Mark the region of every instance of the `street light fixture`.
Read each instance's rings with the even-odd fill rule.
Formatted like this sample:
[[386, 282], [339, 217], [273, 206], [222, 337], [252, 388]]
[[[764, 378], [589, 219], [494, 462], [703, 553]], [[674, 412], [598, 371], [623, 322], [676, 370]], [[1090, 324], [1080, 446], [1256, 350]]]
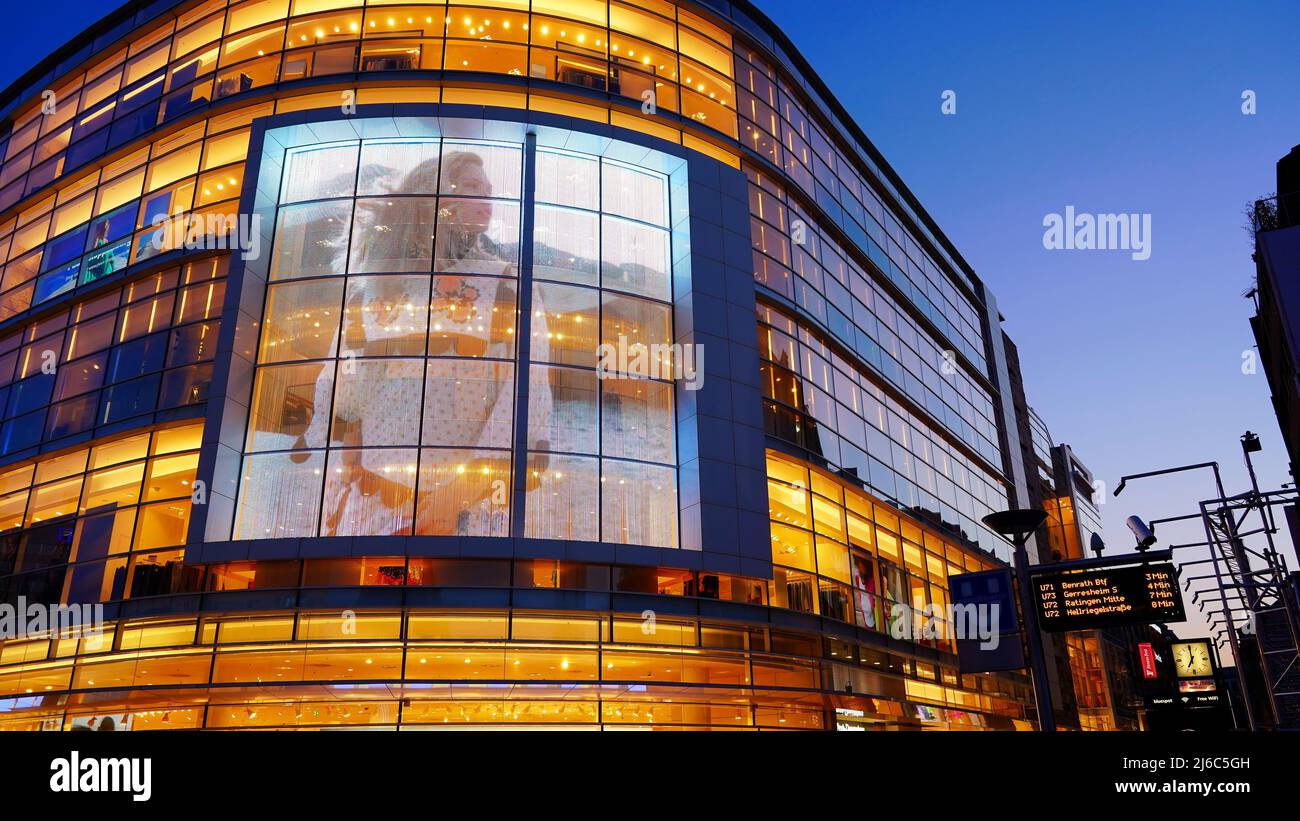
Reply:
[[1052, 699], [1042, 639], [1030, 597], [1027, 553], [1025, 546], [1029, 538], [1047, 519], [1047, 513], [1038, 509], [1012, 509], [989, 514], [982, 518], [983, 523], [1012, 542], [1014, 563], [1019, 592], [1020, 606], [1023, 614], [1029, 648], [1031, 673], [1034, 686], [1040, 729], [1044, 731], [1055, 731]]
[[993, 513], [983, 517], [982, 521], [992, 529], [1007, 538], [1018, 548], [1023, 547], [1029, 536], [1046, 521], [1047, 515], [1044, 511], [1035, 509], [1013, 509]]

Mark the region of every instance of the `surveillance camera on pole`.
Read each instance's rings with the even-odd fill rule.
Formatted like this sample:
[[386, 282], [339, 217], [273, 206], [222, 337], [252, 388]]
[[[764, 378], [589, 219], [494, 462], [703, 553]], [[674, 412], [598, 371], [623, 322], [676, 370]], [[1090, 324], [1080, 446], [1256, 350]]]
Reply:
[[1157, 538], [1151, 528], [1141, 519], [1135, 515], [1126, 518], [1126, 524], [1137, 540], [1137, 551], [1143, 552], [1156, 542]]

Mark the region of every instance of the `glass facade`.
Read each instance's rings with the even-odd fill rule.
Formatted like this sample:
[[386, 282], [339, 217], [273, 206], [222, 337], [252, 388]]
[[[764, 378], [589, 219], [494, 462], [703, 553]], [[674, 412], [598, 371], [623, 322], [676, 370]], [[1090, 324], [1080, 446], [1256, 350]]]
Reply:
[[203, 426], [190, 424], [137, 434], [32, 463], [0, 473], [0, 600], [83, 604], [194, 591], [202, 570], [182, 563]]
[[[285, 155], [234, 538], [403, 535], [510, 536], [514, 454], [525, 456], [523, 535], [540, 538], [678, 547], [672, 350], [673, 334], [669, 179], [662, 160], [638, 166], [580, 152], [544, 148], [529, 153], [530, 180], [525, 180], [524, 144], [429, 138], [367, 140], [293, 148]], [[637, 351], [669, 356], [666, 370], [638, 366]], [[601, 350], [630, 352], [611, 368], [601, 369]], [[518, 313], [528, 307], [528, 339], [520, 343]], [[520, 270], [524, 242], [532, 265]], [[526, 211], [532, 236], [520, 233]], [[516, 408], [524, 420], [516, 442]]]
[[0, 338], [0, 391], [4, 420], [0, 427], [0, 456], [23, 456], [36, 448], [130, 422], [151, 421], [158, 412], [200, 405], [207, 397], [225, 287], [226, 258], [218, 257], [170, 268], [98, 294]]
[[164, 139], [153, 141], [53, 192], [42, 195], [0, 223], [0, 246], [7, 261], [0, 279], [0, 320], [70, 292], [94, 290], [98, 281], [124, 271], [130, 264], [143, 263], [182, 243], [196, 219], [206, 225], [210, 219], [234, 217], [242, 185], [243, 165], [249, 138], [247, 120], [224, 118], [188, 127]]
[[[769, 586], [771, 604], [850, 623], [871, 631], [888, 632], [891, 610], [901, 604], [919, 613], [929, 606], [946, 613], [950, 575], [993, 569], [995, 564], [944, 540], [849, 484], [795, 459], [768, 453], [769, 501], [775, 574]], [[955, 653], [950, 626], [940, 618], [935, 621], [937, 637], [920, 642]]]
[[951, 635], [894, 637], [895, 608], [944, 608], [953, 575], [1002, 567], [1008, 550], [979, 520], [1011, 498], [1000, 414], [1004, 378], [984, 334], [991, 322], [982, 287], [907, 190], [765, 19], [683, 0], [495, 0], [431, 3], [331, 0], [194, 0], [126, 8], [51, 63], [53, 105], [35, 88], [0, 92], [0, 603], [104, 606], [104, 634], [0, 636], [0, 729], [68, 729], [97, 713], [129, 714], [131, 729], [508, 726], [791, 729], [1032, 729], [1035, 715], [1028, 679], [1020, 673], [961, 674]]
[[1009, 560], [1008, 547], [979, 522], [985, 514], [1007, 508], [1006, 488], [981, 460], [951, 441], [939, 426], [906, 407], [881, 387], [882, 382], [875, 373], [836, 351], [817, 330], [777, 308], [761, 304], [758, 327], [766, 432], [807, 452], [808, 457], [852, 473], [876, 493], [931, 524], [943, 526], [960, 539]]

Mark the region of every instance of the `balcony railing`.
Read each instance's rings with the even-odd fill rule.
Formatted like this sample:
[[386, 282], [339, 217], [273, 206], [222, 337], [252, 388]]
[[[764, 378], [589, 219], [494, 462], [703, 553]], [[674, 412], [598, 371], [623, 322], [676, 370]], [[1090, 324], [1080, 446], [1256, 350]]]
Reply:
[[1274, 195], [1256, 200], [1249, 208], [1250, 225], [1254, 233], [1285, 228], [1300, 224], [1300, 191]]

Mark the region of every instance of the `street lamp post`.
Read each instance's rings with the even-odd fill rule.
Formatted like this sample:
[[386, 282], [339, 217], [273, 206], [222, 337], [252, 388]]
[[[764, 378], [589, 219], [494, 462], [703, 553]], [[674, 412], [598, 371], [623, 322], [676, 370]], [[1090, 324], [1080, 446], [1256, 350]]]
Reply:
[[1012, 543], [1014, 564], [1019, 592], [1019, 598], [1029, 646], [1031, 676], [1034, 686], [1040, 729], [1046, 731], [1056, 731], [1051, 692], [1042, 640], [1029, 589], [1028, 557], [1025, 547], [1029, 538], [1043, 523], [1048, 516], [1044, 511], [1035, 509], [1012, 509], [986, 515], [981, 521]]

